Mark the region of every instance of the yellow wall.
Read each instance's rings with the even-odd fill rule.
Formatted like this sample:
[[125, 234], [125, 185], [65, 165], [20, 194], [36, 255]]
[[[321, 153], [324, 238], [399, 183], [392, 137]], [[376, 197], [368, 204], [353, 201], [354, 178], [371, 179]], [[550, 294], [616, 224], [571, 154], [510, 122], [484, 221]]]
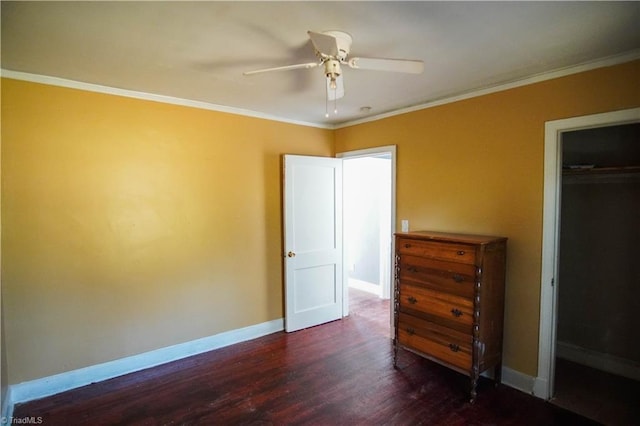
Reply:
[[18, 81], [2, 79], [2, 285], [9, 384], [31, 380], [283, 317], [280, 163], [282, 153], [333, 156], [333, 132], [229, 114]]
[[506, 300], [504, 361], [506, 366], [532, 376], [537, 376], [543, 188], [544, 121], [617, 110], [640, 106], [640, 61], [573, 75], [342, 129], [336, 131], [336, 152], [393, 144], [397, 144], [397, 219], [409, 219], [412, 230], [423, 229], [500, 235], [509, 237]]
[[398, 145], [397, 190], [398, 219], [410, 219], [411, 228], [495, 234], [509, 237], [505, 348], [505, 366], [535, 377], [537, 368], [543, 173], [544, 121], [640, 106], [640, 62], [636, 61], [341, 129], [334, 132], [221, 113], [4, 79], [2, 85], [2, 286], [9, 383], [19, 383], [282, 317], [280, 155], [286, 153], [327, 156], [344, 151], [392, 144]]

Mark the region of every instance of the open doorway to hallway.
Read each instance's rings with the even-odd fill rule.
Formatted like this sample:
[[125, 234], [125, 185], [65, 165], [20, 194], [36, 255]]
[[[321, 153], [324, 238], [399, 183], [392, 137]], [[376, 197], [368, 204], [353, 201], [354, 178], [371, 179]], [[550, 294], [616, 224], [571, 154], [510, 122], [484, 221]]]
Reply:
[[391, 153], [384, 152], [351, 158], [345, 158], [343, 163], [344, 227], [345, 259], [347, 273], [345, 277], [349, 287], [364, 291], [385, 299], [390, 299], [391, 275], [392, 271], [391, 260], [392, 222], [392, 162]]
[[343, 159], [343, 182], [344, 264], [345, 312], [370, 319], [377, 329], [384, 329], [384, 333], [390, 337], [393, 322], [390, 297], [393, 291], [393, 234], [395, 227], [395, 164], [396, 146], [382, 147], [341, 153], [337, 156]]

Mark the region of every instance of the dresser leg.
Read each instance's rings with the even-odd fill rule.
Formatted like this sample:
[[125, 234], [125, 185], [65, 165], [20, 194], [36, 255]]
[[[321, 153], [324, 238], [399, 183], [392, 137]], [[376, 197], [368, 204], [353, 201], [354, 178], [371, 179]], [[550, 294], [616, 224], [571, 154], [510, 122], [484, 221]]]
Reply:
[[471, 377], [471, 382], [470, 399], [469, 401], [471, 405], [475, 402], [477, 395], [477, 387], [478, 377], [479, 376], [475, 375]]
[[393, 363], [393, 367], [397, 369], [398, 368], [397, 366], [398, 350], [398, 346], [395, 340], [394, 341], [394, 346]]

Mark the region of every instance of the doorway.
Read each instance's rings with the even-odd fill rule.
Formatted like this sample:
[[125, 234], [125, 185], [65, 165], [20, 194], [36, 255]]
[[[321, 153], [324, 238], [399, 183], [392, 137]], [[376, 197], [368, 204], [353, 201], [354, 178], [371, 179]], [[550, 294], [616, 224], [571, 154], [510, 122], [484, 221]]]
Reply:
[[[395, 145], [377, 148], [340, 153], [337, 156], [343, 159], [343, 168], [344, 262], [345, 312], [349, 312], [349, 292], [358, 292], [359, 298], [368, 297], [386, 300], [390, 299], [393, 280], [393, 237], [395, 218]], [[391, 312], [388, 316], [391, 320]]]
[[630, 395], [640, 394], [640, 342], [635, 338], [640, 324], [636, 319], [640, 304], [640, 288], [636, 263], [635, 249], [640, 242], [640, 123], [625, 124], [564, 132], [561, 137], [562, 161], [560, 216], [556, 349], [553, 403], [597, 421], [615, 424], [629, 424], [636, 418], [631, 414], [637, 402]]
[[[538, 374], [534, 383], [534, 394], [545, 399], [550, 399], [555, 395], [554, 382], [556, 375], [556, 366], [558, 326], [558, 287], [562, 286], [560, 272], [561, 193], [562, 183], [563, 135], [573, 131], [628, 124], [640, 122], [640, 108], [632, 109], [547, 122], [545, 128], [544, 198], [543, 215], [543, 240], [541, 286], [540, 327]], [[579, 164], [580, 167], [588, 168], [590, 164]]]

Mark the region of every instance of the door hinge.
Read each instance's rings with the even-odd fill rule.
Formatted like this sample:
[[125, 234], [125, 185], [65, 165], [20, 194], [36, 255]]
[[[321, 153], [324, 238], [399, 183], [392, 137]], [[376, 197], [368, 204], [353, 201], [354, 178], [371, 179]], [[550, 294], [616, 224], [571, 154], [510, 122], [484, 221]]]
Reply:
[[555, 283], [555, 278], [552, 278], [551, 281], [551, 286], [554, 287]]

